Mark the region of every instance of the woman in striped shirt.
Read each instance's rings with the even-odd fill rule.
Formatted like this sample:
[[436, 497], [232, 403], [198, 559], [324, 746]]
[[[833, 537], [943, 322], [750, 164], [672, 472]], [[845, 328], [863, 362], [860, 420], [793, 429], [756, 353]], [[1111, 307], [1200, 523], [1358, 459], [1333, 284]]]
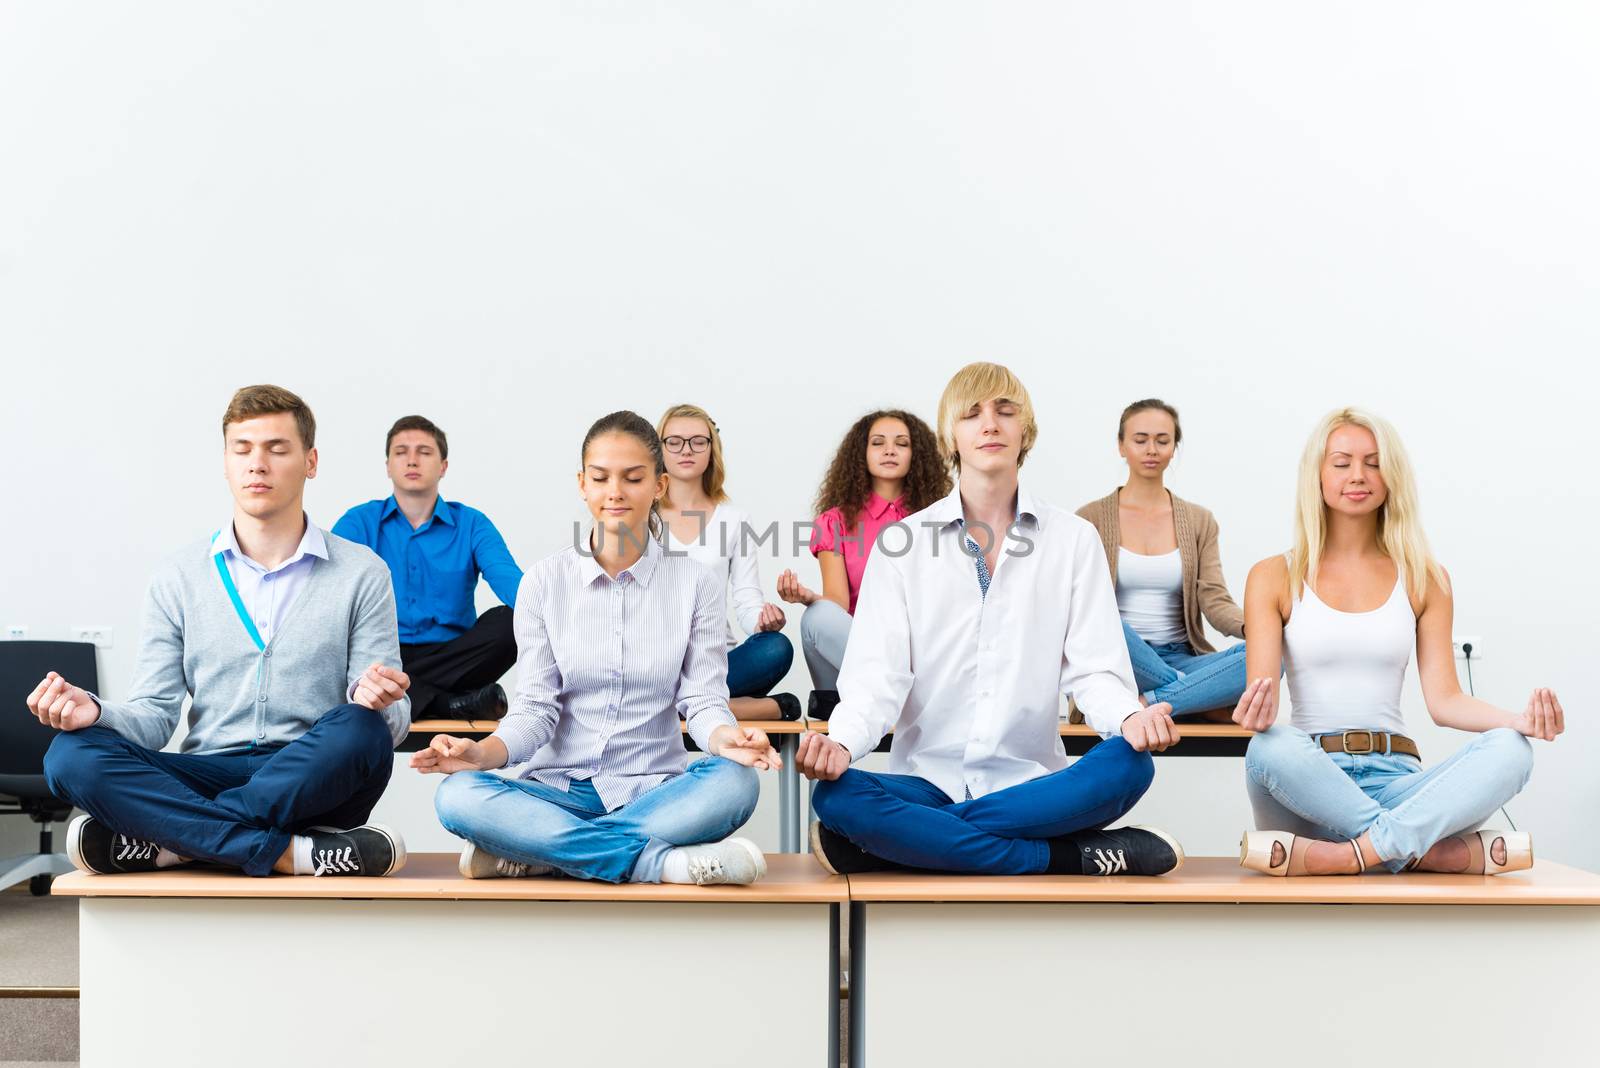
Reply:
[[[752, 841], [728, 836], [751, 816], [758, 798], [757, 772], [782, 763], [763, 730], [739, 727], [728, 708], [726, 630], [722, 584], [712, 572], [687, 557], [664, 554], [657, 506], [668, 482], [661, 440], [647, 421], [625, 410], [603, 417], [591, 427], [583, 443], [579, 489], [595, 521], [587, 540], [541, 561], [527, 573], [518, 594], [514, 622], [519, 652], [517, 690], [509, 711], [493, 735], [482, 741], [441, 735], [411, 759], [412, 768], [449, 775], [436, 794], [436, 810], [445, 828], [468, 841], [459, 868], [467, 878], [560, 873], [611, 882], [752, 883], [765, 872], [765, 861]], [[690, 765], [681, 740], [679, 720], [707, 756]]]

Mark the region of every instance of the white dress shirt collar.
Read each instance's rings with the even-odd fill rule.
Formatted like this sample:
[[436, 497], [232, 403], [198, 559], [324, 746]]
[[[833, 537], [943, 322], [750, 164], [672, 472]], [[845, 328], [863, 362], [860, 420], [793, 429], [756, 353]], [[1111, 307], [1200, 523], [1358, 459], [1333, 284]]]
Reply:
[[[622, 580], [623, 576], [630, 576], [642, 586], [648, 587], [663, 551], [660, 543], [653, 535], [645, 538], [645, 551], [638, 560], [616, 576], [617, 581]], [[594, 532], [592, 528], [588, 541], [589, 551], [579, 554], [578, 571], [583, 586], [591, 585], [602, 576], [609, 577], [593, 552]]]
[[[940, 529], [964, 517], [964, 511], [959, 482], [948, 495], [928, 507], [924, 512], [927, 522], [940, 524]], [[1015, 517], [1029, 516], [1035, 526], [1042, 529], [1044, 511], [1029, 490], [1027, 484], [1019, 482]]]
[[211, 555], [226, 551], [236, 560], [246, 563], [259, 572], [265, 574], [276, 573], [297, 563], [308, 555], [324, 560], [328, 560], [328, 549], [323, 533], [303, 512], [302, 518], [306, 528], [294, 554], [276, 566], [270, 569], [246, 555], [239, 546], [231, 517], [219, 530], [212, 540]]

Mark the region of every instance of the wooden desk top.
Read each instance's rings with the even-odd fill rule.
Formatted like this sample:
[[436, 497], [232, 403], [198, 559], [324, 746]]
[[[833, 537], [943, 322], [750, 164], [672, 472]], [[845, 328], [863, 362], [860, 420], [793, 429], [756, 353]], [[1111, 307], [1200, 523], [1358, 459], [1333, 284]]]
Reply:
[[[474, 734], [490, 734], [497, 728], [499, 721], [443, 720], [414, 720], [409, 729], [410, 733], [465, 735]], [[806, 721], [760, 720], [739, 721], [739, 726], [760, 728], [770, 736], [803, 733], [807, 730]], [[680, 731], [686, 731], [685, 727], [680, 723]]]
[[52, 893], [77, 897], [605, 901], [793, 903], [1031, 903], [1489, 905], [1600, 905], [1600, 876], [1552, 862], [1540, 862], [1530, 871], [1491, 877], [1416, 873], [1394, 876], [1272, 878], [1240, 868], [1234, 858], [1190, 858], [1177, 875], [1159, 878], [1055, 876], [987, 877], [892, 873], [831, 877], [807, 855], [767, 854], [768, 877], [751, 887], [701, 887], [661, 884], [616, 885], [558, 877], [468, 880], [459, 877], [454, 853], [414, 853], [401, 873], [387, 878], [359, 878], [274, 876], [258, 879], [224, 871], [187, 869], [129, 875], [90, 875], [76, 871], [56, 878]]
[[51, 893], [62, 896], [140, 898], [267, 898], [298, 899], [608, 901], [727, 903], [844, 903], [847, 899], [846, 879], [830, 875], [807, 854], [767, 854], [767, 877], [751, 886], [698, 886], [669, 884], [611, 884], [556, 876], [468, 880], [458, 875], [456, 853], [419, 853], [410, 855], [406, 865], [398, 874], [382, 878], [273, 876], [254, 878], [228, 871], [181, 868], [164, 872], [98, 876], [76, 871], [56, 878]]
[[[1181, 735], [1178, 745], [1184, 737], [1199, 738], [1231, 738], [1248, 739], [1252, 733], [1237, 725], [1208, 722], [1190, 722], [1179, 720], [1177, 724]], [[1070, 724], [1062, 721], [1058, 730], [1061, 737], [1099, 737], [1099, 733], [1087, 724]], [[828, 734], [828, 721], [806, 721], [803, 725], [805, 729], [824, 734]]]
[[849, 891], [852, 902], [1055, 903], [1449, 905], [1600, 905], [1600, 876], [1552, 862], [1538, 862], [1532, 870], [1497, 876], [1477, 876], [1412, 873], [1400, 875], [1372, 874], [1356, 877], [1273, 877], [1242, 869], [1232, 857], [1190, 857], [1176, 875], [1156, 878], [1064, 876], [994, 877], [896, 873], [878, 873], [849, 876]]

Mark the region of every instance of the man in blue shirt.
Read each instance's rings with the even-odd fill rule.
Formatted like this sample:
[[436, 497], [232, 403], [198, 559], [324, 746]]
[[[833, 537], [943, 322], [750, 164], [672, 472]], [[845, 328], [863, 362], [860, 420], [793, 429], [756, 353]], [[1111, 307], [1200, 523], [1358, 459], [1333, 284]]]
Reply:
[[[413, 415], [400, 418], [389, 430], [386, 443], [387, 470], [395, 491], [388, 499], [371, 501], [351, 509], [334, 525], [332, 533], [373, 549], [391, 570], [398, 612], [400, 649], [404, 669], [411, 679], [412, 718], [491, 719], [503, 715], [508, 703], [498, 680], [514, 665], [517, 651], [512, 628], [513, 607], [522, 574], [498, 531], [483, 513], [462, 504], [444, 501], [437, 488], [448, 467], [446, 434], [427, 418]], [[480, 573], [503, 604], [476, 616], [474, 595]]]

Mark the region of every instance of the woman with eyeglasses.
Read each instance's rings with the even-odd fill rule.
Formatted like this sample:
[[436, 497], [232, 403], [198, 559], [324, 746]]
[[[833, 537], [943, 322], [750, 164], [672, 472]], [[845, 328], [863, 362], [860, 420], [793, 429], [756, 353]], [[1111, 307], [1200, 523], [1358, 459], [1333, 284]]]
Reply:
[[790, 694], [768, 695], [790, 668], [794, 653], [791, 641], [781, 633], [787, 617], [776, 604], [764, 601], [758, 567], [756, 537], [745, 512], [731, 504], [724, 489], [725, 467], [722, 444], [715, 422], [705, 410], [689, 403], [670, 406], [656, 425], [666, 451], [668, 487], [659, 509], [666, 526], [665, 546], [714, 569], [733, 603], [733, 612], [746, 635], [742, 642], [728, 624], [728, 668], [729, 707], [739, 720], [799, 718], [798, 701]]

